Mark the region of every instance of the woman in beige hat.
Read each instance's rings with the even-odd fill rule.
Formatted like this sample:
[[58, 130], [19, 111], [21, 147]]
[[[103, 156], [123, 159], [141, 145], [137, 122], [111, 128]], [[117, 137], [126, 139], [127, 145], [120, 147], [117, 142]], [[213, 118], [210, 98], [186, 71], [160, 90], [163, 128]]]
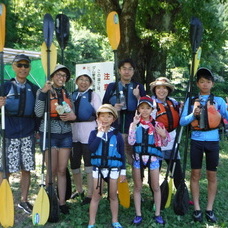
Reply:
[[[170, 135], [171, 140], [168, 145], [162, 148], [162, 150], [166, 163], [169, 164], [171, 160], [175, 159], [175, 157], [170, 158], [176, 135], [176, 129], [179, 125], [180, 111], [180, 107], [181, 103], [177, 101], [173, 98], [168, 97], [174, 90], [174, 86], [171, 84], [169, 79], [165, 77], [159, 77], [154, 81], [150, 84], [151, 90], [153, 94], [152, 98], [154, 102], [154, 107], [153, 116], [157, 121], [162, 122], [165, 126]], [[178, 152], [174, 174], [174, 184], [176, 188], [178, 187], [182, 178], [182, 172], [179, 153]], [[162, 164], [162, 160], [160, 160], [160, 168]], [[169, 171], [172, 171], [172, 164]]]

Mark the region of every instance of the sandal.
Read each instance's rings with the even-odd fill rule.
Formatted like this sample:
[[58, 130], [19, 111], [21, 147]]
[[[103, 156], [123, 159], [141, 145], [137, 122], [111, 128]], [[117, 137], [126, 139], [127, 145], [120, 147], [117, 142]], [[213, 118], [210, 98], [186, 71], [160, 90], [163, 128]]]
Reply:
[[112, 223], [112, 227], [115, 228], [123, 228], [121, 224], [118, 222], [114, 222], [116, 223]]

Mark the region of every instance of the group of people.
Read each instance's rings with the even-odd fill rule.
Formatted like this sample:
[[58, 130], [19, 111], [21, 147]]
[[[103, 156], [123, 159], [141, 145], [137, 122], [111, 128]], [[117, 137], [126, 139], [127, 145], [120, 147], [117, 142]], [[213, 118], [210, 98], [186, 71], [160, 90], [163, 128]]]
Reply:
[[[135, 209], [135, 216], [131, 222], [136, 225], [142, 224], [143, 218], [141, 211], [141, 194], [144, 168], [148, 168], [149, 182], [150, 187], [153, 192], [155, 208], [154, 221], [159, 224], [166, 224], [161, 214], [161, 192], [159, 184], [159, 175], [163, 159], [168, 163], [171, 171], [175, 159], [174, 180], [177, 189], [183, 177], [179, 152], [174, 157], [172, 151], [175, 145], [176, 130], [179, 125], [185, 126], [192, 125], [190, 154], [191, 166], [190, 185], [194, 207], [193, 220], [203, 222], [203, 215], [199, 202], [199, 196], [200, 188], [199, 183], [202, 165], [203, 156], [205, 152], [208, 187], [208, 201], [205, 213], [206, 219], [211, 222], [215, 223], [217, 219], [213, 211], [213, 204], [215, 199], [217, 187], [216, 173], [219, 159], [219, 137], [218, 128], [222, 117], [228, 119], [227, 105], [222, 98], [214, 96], [211, 92], [214, 82], [213, 74], [206, 68], [200, 68], [197, 72], [197, 78], [196, 83], [199, 89], [199, 93], [197, 97], [187, 99], [184, 105], [169, 96], [175, 88], [167, 77], [159, 77], [150, 84], [152, 97], [147, 95], [143, 85], [132, 80], [136, 67], [131, 59], [122, 60], [118, 64], [120, 80], [109, 84], [102, 101], [98, 94], [90, 88], [93, 82], [90, 71], [84, 69], [78, 73], [75, 82], [77, 89], [70, 95], [64, 86], [72, 75], [66, 66], [58, 64], [46, 82], [43, 88], [39, 88], [27, 79], [31, 68], [31, 61], [28, 56], [21, 54], [14, 58], [12, 66], [16, 74], [15, 78], [4, 83], [4, 95], [0, 95], [0, 107], [5, 106], [5, 146], [7, 178], [12, 173], [21, 171], [21, 198], [18, 207], [31, 214], [32, 206], [28, 201], [28, 195], [30, 183], [30, 171], [35, 169], [35, 137], [39, 133], [40, 141], [40, 147], [45, 154], [45, 160], [47, 168], [46, 183], [55, 183], [58, 189], [58, 194], [60, 211], [65, 214], [69, 214], [69, 208], [65, 201], [66, 187], [66, 170], [69, 159], [76, 188], [76, 192], [72, 194], [72, 198], [82, 197], [82, 205], [90, 203], [88, 228], [95, 228], [95, 219], [102, 193], [104, 180], [108, 183], [108, 194], [112, 217], [112, 227], [117, 228], [122, 227], [118, 220], [117, 181], [124, 182], [126, 178], [126, 160], [131, 167], [134, 183], [133, 193]], [[87, 178], [85, 197], [81, 167], [82, 157]], [[48, 178], [50, 152], [51, 154], [51, 168], [53, 181]], [[125, 102], [119, 100], [120, 94], [124, 94]], [[50, 115], [50, 121], [44, 118], [46, 114]]]

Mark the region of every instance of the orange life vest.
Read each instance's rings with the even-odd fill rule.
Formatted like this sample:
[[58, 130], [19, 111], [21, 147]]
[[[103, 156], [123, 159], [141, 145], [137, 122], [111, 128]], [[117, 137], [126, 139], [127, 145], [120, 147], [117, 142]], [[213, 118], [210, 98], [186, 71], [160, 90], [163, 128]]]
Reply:
[[[50, 93], [50, 114], [51, 118], [58, 118], [59, 116], [59, 115], [56, 110], [56, 103], [58, 103], [58, 96], [55, 90], [55, 93]], [[65, 101], [72, 109], [72, 105], [70, 100], [67, 94], [65, 89], [62, 89], [63, 101]]]
[[179, 124], [179, 118], [180, 120], [179, 111], [179, 107], [175, 106], [172, 101], [173, 100], [167, 99], [166, 104], [156, 102], [157, 104], [157, 110], [156, 117], [156, 121], [163, 123], [167, 131], [170, 132], [177, 128]]
[[215, 95], [211, 94], [208, 99], [208, 100], [204, 106], [201, 104], [199, 99], [198, 98], [194, 98], [193, 101], [194, 106], [193, 107], [193, 111], [196, 107], [200, 107], [201, 108], [201, 112], [199, 116], [193, 121], [191, 123], [193, 130], [209, 130], [218, 128], [220, 126], [222, 119], [221, 115], [217, 109], [216, 111], [216, 108], [214, 104], [214, 96]]

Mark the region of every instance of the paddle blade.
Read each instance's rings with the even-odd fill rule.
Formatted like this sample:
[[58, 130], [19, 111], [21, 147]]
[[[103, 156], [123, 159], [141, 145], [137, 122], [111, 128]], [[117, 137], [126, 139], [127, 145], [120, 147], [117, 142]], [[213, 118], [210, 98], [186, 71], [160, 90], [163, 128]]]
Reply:
[[13, 195], [9, 184], [7, 179], [3, 179], [3, 180], [0, 187], [0, 222], [3, 227], [13, 227], [14, 223], [14, 206]]
[[66, 15], [62, 14], [58, 14], [56, 17], [55, 22], [55, 27], [56, 37], [59, 44], [61, 48], [61, 49], [65, 49], [66, 46], [69, 39], [69, 19]]
[[180, 215], [184, 215], [188, 212], [189, 206], [189, 196], [188, 189], [184, 181], [185, 180], [183, 180], [178, 187], [173, 201], [173, 207], [175, 214]]
[[123, 182], [120, 182], [119, 177], [118, 179], [118, 196], [120, 203], [123, 207], [128, 208], [130, 207], [130, 193], [128, 183], [127, 181]]
[[109, 13], [106, 22], [106, 28], [109, 41], [111, 46], [113, 50], [117, 50], [118, 46], [119, 46], [120, 38], [120, 32], [119, 17], [117, 13], [118, 12], [113, 11]]
[[45, 14], [43, 22], [43, 30], [44, 40], [48, 48], [49, 49], [51, 45], [53, 40], [54, 26], [54, 22], [52, 16], [49, 14]]
[[57, 51], [55, 45], [52, 43], [50, 47], [50, 50], [48, 49], [45, 42], [44, 41], [41, 47], [41, 60], [43, 68], [47, 77], [49, 77], [48, 72], [47, 60], [48, 56], [48, 52], [50, 51], [50, 68], [50, 72], [53, 72], [55, 68], [57, 60]]
[[[68, 167], [66, 169], [66, 189], [65, 200], [69, 200], [71, 197], [72, 193], [72, 189], [71, 178], [70, 173]], [[58, 187], [57, 189], [57, 195], [59, 198]]]
[[202, 38], [203, 30], [203, 26], [201, 22], [198, 18], [193, 17], [191, 20], [190, 25], [190, 40], [192, 48], [193, 53], [197, 53], [196, 52], [200, 45]]
[[6, 13], [6, 9], [5, 5], [1, 3], [0, 6], [0, 52], [3, 52], [4, 44], [5, 46], [5, 23]]
[[[202, 50], [202, 49], [203, 48], [199, 47], [195, 55], [194, 54], [194, 58], [193, 62], [194, 60], [194, 66], [193, 75], [194, 77], [198, 69], [201, 56]], [[192, 72], [192, 66], [191, 64], [190, 73], [191, 75]]]
[[48, 220], [49, 222], [53, 222], [54, 223], [59, 221], [59, 216], [60, 212], [59, 209], [59, 205], [56, 193], [55, 194], [55, 190], [52, 184], [49, 184], [47, 188], [48, 198], [49, 196], [50, 207], [50, 211]]
[[37, 197], [33, 207], [32, 216], [33, 225], [42, 225], [46, 224], [47, 221], [49, 216], [50, 210], [50, 204], [48, 196], [43, 186], [41, 186]]
[[169, 189], [168, 195], [167, 202], [166, 200], [165, 208], [168, 208], [170, 206], [171, 202], [172, 195], [173, 185], [173, 178], [170, 178], [168, 185], [168, 191]]
[[169, 186], [167, 180], [168, 179], [165, 179], [160, 186], [161, 194], [161, 210], [165, 208], [165, 205], [167, 201], [169, 192]]

